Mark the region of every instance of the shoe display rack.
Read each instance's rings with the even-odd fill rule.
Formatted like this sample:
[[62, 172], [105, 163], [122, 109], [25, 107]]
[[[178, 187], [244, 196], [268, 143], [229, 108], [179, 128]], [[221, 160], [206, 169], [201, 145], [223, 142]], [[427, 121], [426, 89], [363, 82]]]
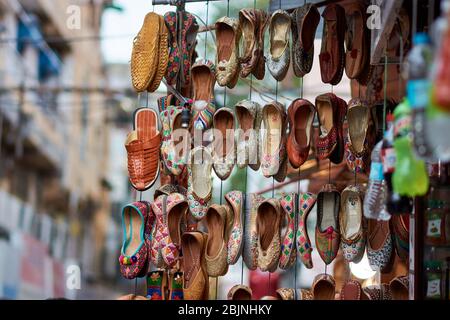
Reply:
[[[130, 183], [139, 194], [139, 200], [124, 207], [122, 212], [123, 240], [119, 261], [121, 274], [128, 279], [135, 279], [135, 298], [138, 278], [146, 278], [146, 300], [215, 300], [219, 298], [220, 278], [227, 275], [231, 266], [240, 264], [241, 276], [227, 294], [228, 300], [249, 300], [257, 298], [251, 287], [244, 284], [244, 271], [268, 273], [267, 294], [262, 299], [293, 300], [401, 300], [425, 298], [448, 298], [449, 260], [446, 255], [450, 237], [450, 220], [446, 201], [448, 182], [447, 152], [443, 145], [433, 145], [425, 128], [434, 120], [428, 113], [433, 100], [427, 88], [435, 85], [437, 101], [433, 111], [447, 118], [444, 73], [435, 71], [444, 80], [436, 81], [431, 56], [440, 61], [447, 59], [423, 32], [432, 21], [417, 20], [417, 9], [425, 3], [394, 1], [380, 8], [381, 16], [389, 19], [374, 31], [368, 28], [367, 1], [270, 1], [269, 12], [256, 6], [230, 10], [230, 0], [222, 17], [210, 24], [210, 2], [226, 0], [205, 1], [206, 20], [186, 11], [185, 4], [200, 0], [153, 0], [153, 5], [168, 5], [177, 7], [162, 16], [153, 12], [148, 13], [132, 45], [131, 72], [133, 86], [138, 95], [147, 92], [146, 106], [138, 108], [133, 115], [133, 129], [126, 139]], [[340, 261], [348, 269], [363, 263], [377, 273], [372, 282], [350, 273], [343, 279], [337, 279], [334, 270]], [[298, 268], [316, 270], [312, 252], [317, 252], [325, 271], [316, 274], [309, 287], [298, 287]], [[307, 75], [320, 77], [324, 89], [312, 102], [305, 99], [303, 78]], [[248, 193], [249, 168], [263, 176], [272, 186]], [[293, 274], [292, 287], [274, 288], [271, 277], [279, 269]], [[230, 181], [237, 170], [243, 170], [243, 188], [224, 192], [224, 181]], [[333, 92], [344, 76], [350, 80], [351, 99], [346, 101]], [[155, 92], [162, 82], [167, 88], [167, 96], [160, 97], [155, 108], [149, 107], [149, 92]], [[283, 81], [298, 81], [298, 97], [283, 97]], [[142, 193], [157, 183], [161, 184], [155, 191], [152, 200], [142, 198]], [[313, 235], [308, 233], [308, 222], [313, 211], [317, 213]], [[323, 31], [320, 52], [313, 46], [320, 25]], [[218, 198], [213, 196], [213, 175], [221, 182]], [[315, 59], [319, 62], [320, 74], [311, 74]], [[308, 192], [302, 192], [301, 180], [310, 180]], [[199, 34], [204, 32], [204, 48], [197, 45]], [[215, 62], [209, 56], [208, 45], [214, 47]], [[267, 78], [273, 80], [273, 90], [264, 85]], [[215, 95], [216, 87], [221, 87], [222, 102]], [[296, 192], [285, 192], [296, 182]], [[434, 40], [445, 38], [445, 33], [439, 33]], [[438, 173], [428, 178], [430, 168]], [[409, 63], [408, 75], [402, 68]], [[439, 17], [437, 10], [431, 17]]]

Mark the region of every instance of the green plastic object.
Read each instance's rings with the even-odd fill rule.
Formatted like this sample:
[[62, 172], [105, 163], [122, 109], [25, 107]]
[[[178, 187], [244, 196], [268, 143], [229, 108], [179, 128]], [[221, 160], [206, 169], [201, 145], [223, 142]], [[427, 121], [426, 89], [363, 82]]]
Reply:
[[398, 105], [394, 111], [394, 143], [393, 143], [396, 154], [396, 160], [395, 171], [393, 174], [393, 187], [395, 192], [401, 195], [410, 197], [426, 195], [429, 187], [429, 180], [426, 168], [425, 162], [416, 158], [413, 152], [411, 137], [411, 109], [408, 100], [404, 98], [403, 102]]

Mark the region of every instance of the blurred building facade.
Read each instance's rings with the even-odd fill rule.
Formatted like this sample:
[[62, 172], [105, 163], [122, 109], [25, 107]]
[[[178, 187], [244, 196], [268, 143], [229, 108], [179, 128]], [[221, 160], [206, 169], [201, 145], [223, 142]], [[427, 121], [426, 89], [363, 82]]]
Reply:
[[[114, 270], [104, 266], [105, 255], [113, 255], [106, 248], [114, 248], [116, 244], [105, 246], [109, 236], [106, 230], [118, 232], [118, 228], [111, 228], [111, 211], [109, 195], [111, 186], [108, 180], [110, 135], [112, 116], [108, 84], [98, 39], [100, 31], [102, 13], [112, 1], [26, 0], [1, 0], [0, 5], [0, 297], [13, 298], [39, 298], [62, 296], [76, 297], [76, 291], [68, 292], [65, 282], [67, 264], [73, 264], [81, 268], [83, 279], [97, 280], [115, 276]], [[18, 285], [7, 279], [11, 268], [8, 264], [9, 253], [19, 249], [20, 260], [16, 265]], [[26, 277], [26, 273], [39, 272], [39, 267], [45, 268], [44, 276]], [[33, 258], [26, 251], [35, 247], [40, 254]]]

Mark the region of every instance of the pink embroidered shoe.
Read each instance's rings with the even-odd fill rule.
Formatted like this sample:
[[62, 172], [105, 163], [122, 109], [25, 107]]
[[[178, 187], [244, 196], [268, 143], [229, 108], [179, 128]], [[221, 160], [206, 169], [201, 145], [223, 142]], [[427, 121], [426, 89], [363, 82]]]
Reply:
[[311, 242], [308, 235], [307, 228], [307, 219], [311, 210], [314, 206], [316, 202], [316, 196], [313, 194], [308, 192], [299, 195], [298, 216], [298, 224], [296, 236], [296, 244], [298, 253], [302, 261], [306, 268], [310, 269], [313, 267], [312, 258], [312, 250]]
[[212, 194], [212, 184], [211, 180], [212, 166], [212, 157], [208, 148], [201, 146], [202, 147], [197, 147], [191, 150], [191, 159], [188, 165], [188, 187], [187, 198], [191, 215], [194, 219], [199, 220], [203, 219], [206, 214]]
[[281, 238], [281, 253], [280, 257], [279, 266], [281, 269], [286, 270], [290, 268], [296, 261], [296, 256], [297, 252], [295, 243], [296, 225], [296, 209], [297, 195], [294, 193], [290, 193], [285, 195], [280, 199], [280, 203], [284, 213], [284, 215], [287, 219], [287, 226], [284, 233]]
[[123, 276], [128, 279], [133, 279], [137, 277], [142, 277], [146, 275], [148, 267], [148, 250], [147, 243], [145, 240], [145, 233], [144, 233], [149, 213], [149, 211], [146, 204], [142, 202], [135, 202], [135, 203], [127, 205], [123, 208], [122, 213], [123, 239], [123, 244], [121, 250], [121, 254], [119, 258], [120, 267], [120, 271]]
[[159, 251], [163, 260], [165, 265], [172, 268], [178, 260], [181, 238], [181, 231], [180, 229], [182, 221], [186, 214], [188, 208], [186, 199], [182, 194], [174, 193], [168, 196], [164, 195], [159, 196], [152, 205], [153, 210], [156, 216], [156, 231], [154, 244], [152, 247], [152, 252]]
[[340, 195], [335, 186], [331, 184], [326, 184], [319, 193], [317, 199], [317, 218], [315, 239], [316, 241], [316, 246], [321, 258], [328, 266], [335, 258], [339, 249], [340, 241], [339, 216], [340, 204]]
[[194, 95], [193, 93], [192, 116], [192, 129], [204, 131], [211, 127], [215, 111], [215, 107], [212, 102], [214, 98], [214, 86], [216, 82], [216, 70], [212, 61], [208, 60], [198, 60], [192, 67], [191, 72]]
[[261, 146], [261, 167], [264, 177], [270, 177], [275, 176], [284, 168], [283, 166], [286, 162], [287, 157], [286, 150], [286, 141], [287, 117], [284, 105], [283, 104], [273, 101], [265, 105], [262, 110], [263, 132]]
[[244, 220], [243, 205], [244, 197], [242, 192], [238, 191], [231, 191], [225, 195], [225, 199], [231, 208], [233, 212], [233, 224], [228, 242], [228, 256], [227, 261], [229, 265], [234, 265], [238, 260], [241, 255], [242, 251], [243, 243], [243, 218]]

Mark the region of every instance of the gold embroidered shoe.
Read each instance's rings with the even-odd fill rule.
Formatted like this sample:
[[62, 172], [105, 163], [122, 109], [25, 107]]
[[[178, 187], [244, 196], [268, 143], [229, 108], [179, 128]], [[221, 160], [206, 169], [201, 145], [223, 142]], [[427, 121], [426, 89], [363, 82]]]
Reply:
[[235, 134], [235, 124], [233, 111], [231, 109], [223, 107], [216, 111], [213, 118], [214, 131], [213, 152], [213, 167], [218, 177], [222, 180], [226, 180], [231, 174], [235, 164], [236, 157]]
[[206, 214], [208, 208], [212, 193], [211, 173], [212, 169], [212, 158], [208, 149], [202, 146], [201, 147], [197, 147], [191, 150], [191, 155], [190, 162], [188, 165], [188, 187], [187, 198], [191, 215], [195, 220], [201, 220]]
[[226, 17], [222, 17], [215, 23], [217, 48], [216, 61], [217, 72], [216, 76], [217, 82], [222, 87], [226, 86], [231, 89], [235, 87], [239, 77], [239, 72], [240, 68], [238, 60], [239, 48], [239, 43], [241, 36], [241, 31], [239, 27], [239, 23], [237, 19]]
[[245, 216], [244, 241], [243, 251], [243, 255], [244, 261], [248, 269], [252, 270], [256, 270], [257, 266], [258, 248], [258, 236], [257, 232], [256, 221], [257, 211], [260, 204], [265, 200], [263, 196], [255, 193], [251, 193], [249, 201], [246, 207], [249, 211]]
[[226, 194], [225, 198], [229, 206], [232, 211], [232, 216], [233, 224], [231, 229], [231, 233], [228, 242], [228, 258], [227, 260], [228, 264], [233, 265], [237, 262], [242, 253], [243, 241], [243, 231], [244, 215], [243, 208], [244, 196], [241, 191], [231, 191]]
[[230, 209], [225, 205], [212, 204], [209, 208], [206, 214], [205, 220], [208, 232], [208, 239], [206, 245], [206, 266], [209, 277], [216, 277], [225, 275], [228, 271], [227, 256], [227, 243], [232, 222], [232, 214]]
[[277, 81], [282, 81], [285, 77], [289, 68], [290, 62], [290, 43], [291, 21], [289, 14], [283, 10], [277, 10], [272, 15], [269, 26], [270, 42], [270, 47], [267, 59], [267, 65], [270, 72]]
[[261, 271], [265, 271], [274, 272], [277, 268], [281, 250], [280, 242], [281, 234], [280, 228], [281, 222], [281, 205], [277, 199], [267, 199], [260, 204], [257, 211], [256, 221], [258, 240], [258, 266]]
[[209, 284], [209, 280], [206, 268], [205, 252], [206, 250], [207, 235], [200, 232], [185, 232], [182, 236], [181, 242], [183, 255], [183, 263], [184, 277], [183, 294], [185, 300], [208, 300]]

